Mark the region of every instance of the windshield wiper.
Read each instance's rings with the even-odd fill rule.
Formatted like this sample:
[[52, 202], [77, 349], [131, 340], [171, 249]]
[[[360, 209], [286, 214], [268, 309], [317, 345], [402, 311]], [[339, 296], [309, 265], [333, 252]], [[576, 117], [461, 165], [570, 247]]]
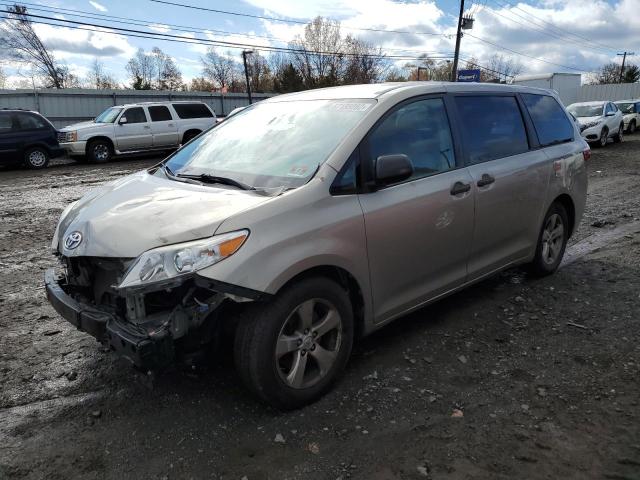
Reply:
[[204, 173], [206, 174], [179, 174], [175, 175], [176, 177], [194, 180], [197, 180], [204, 183], [216, 184], [220, 184], [232, 186], [245, 190], [256, 190], [256, 188], [236, 180], [226, 177], [216, 176]]

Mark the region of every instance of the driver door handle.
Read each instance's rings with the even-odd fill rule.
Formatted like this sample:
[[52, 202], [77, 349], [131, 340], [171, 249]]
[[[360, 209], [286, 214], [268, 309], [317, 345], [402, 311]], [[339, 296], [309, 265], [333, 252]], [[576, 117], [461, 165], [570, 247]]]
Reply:
[[480, 187], [486, 186], [491, 184], [495, 182], [495, 178], [494, 177], [486, 173], [482, 175], [482, 177], [477, 182], [477, 186]]
[[471, 187], [470, 183], [466, 183], [466, 184], [460, 181], [456, 181], [458, 182], [455, 182], [450, 191], [451, 195], [458, 195], [466, 193], [470, 191]]

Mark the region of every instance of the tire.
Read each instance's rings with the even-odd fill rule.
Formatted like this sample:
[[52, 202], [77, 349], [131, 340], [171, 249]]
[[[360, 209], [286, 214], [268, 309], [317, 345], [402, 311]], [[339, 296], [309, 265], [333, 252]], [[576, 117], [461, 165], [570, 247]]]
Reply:
[[615, 143], [622, 143], [624, 138], [624, 125], [622, 124], [620, 124], [618, 131], [613, 137], [614, 144]]
[[34, 147], [27, 149], [24, 155], [24, 162], [26, 166], [30, 169], [41, 169], [46, 168], [49, 162], [50, 157], [48, 151], [43, 147]]
[[110, 161], [113, 155], [113, 150], [112, 146], [108, 141], [104, 140], [93, 140], [88, 143], [86, 149], [86, 156], [89, 162], [96, 163], [105, 163]]
[[[543, 221], [538, 238], [534, 260], [528, 265], [530, 273], [536, 276], [546, 276], [555, 272], [558, 268], [562, 260], [566, 247], [569, 235], [569, 224], [567, 212], [563, 205], [559, 203], [553, 203], [547, 212]], [[559, 224], [561, 228], [561, 231], [556, 230]], [[556, 240], [553, 244], [549, 240]], [[554, 230], [557, 234], [552, 234]]]
[[191, 131], [187, 131], [183, 136], [182, 145], [186, 144], [187, 143], [201, 133], [202, 132]]
[[629, 134], [633, 134], [636, 130], [636, 124], [635, 120], [633, 120], [629, 123], [628, 132]]
[[[340, 285], [325, 277], [310, 277], [294, 283], [269, 301], [249, 305], [240, 312], [235, 336], [234, 353], [236, 368], [246, 387], [268, 404], [282, 410], [296, 409], [315, 401], [328, 391], [344, 369], [350, 355], [354, 336], [354, 323], [351, 303], [348, 294]], [[276, 352], [279, 344], [283, 353]], [[309, 325], [310, 329], [305, 333], [304, 327]]]
[[603, 127], [599, 140], [594, 144], [599, 148], [604, 148], [606, 145], [608, 140], [608, 136], [609, 132], [607, 127]]

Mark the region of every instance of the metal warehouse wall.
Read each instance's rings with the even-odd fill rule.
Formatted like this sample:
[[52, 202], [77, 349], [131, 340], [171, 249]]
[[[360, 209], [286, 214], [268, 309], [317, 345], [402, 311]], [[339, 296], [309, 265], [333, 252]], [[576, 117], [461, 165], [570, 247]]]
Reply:
[[578, 91], [578, 102], [597, 100], [616, 100], [635, 99], [640, 98], [640, 83], [628, 83], [624, 84], [585, 85], [582, 85]]
[[[234, 108], [248, 105], [248, 96], [243, 93], [231, 93], [227, 94], [199, 92], [143, 91], [135, 90], [114, 90], [70, 89], [58, 90], [52, 89], [26, 90], [0, 90], [0, 108], [18, 108], [38, 111], [52, 122], [56, 127], [60, 128], [73, 123], [92, 119], [108, 107], [130, 103], [158, 101], [187, 100], [201, 101], [212, 107], [218, 116], [225, 116]], [[274, 95], [257, 93], [252, 95], [255, 102]]]

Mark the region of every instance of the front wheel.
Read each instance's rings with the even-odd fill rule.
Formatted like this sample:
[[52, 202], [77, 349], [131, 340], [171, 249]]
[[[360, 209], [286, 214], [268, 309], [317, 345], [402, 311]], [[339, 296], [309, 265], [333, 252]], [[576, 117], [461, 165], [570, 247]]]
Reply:
[[624, 126], [622, 123], [619, 127], [618, 132], [614, 135], [613, 140], [616, 143], [620, 143], [623, 141], [624, 135]]
[[599, 147], [605, 147], [608, 141], [608, 137], [609, 133], [608, 129], [605, 126], [602, 130], [599, 138], [596, 145]]
[[237, 329], [234, 349], [236, 368], [247, 387], [265, 401], [275, 407], [284, 410], [299, 408], [316, 400], [329, 390], [344, 368], [349, 358], [353, 342], [354, 323], [352, 309], [348, 294], [342, 287], [330, 279], [322, 277], [311, 277], [292, 284], [268, 302], [248, 306], [241, 312]]
[[113, 154], [113, 150], [111, 144], [105, 140], [94, 140], [89, 142], [86, 150], [87, 158], [90, 162], [97, 163], [104, 163], [108, 162], [111, 158]]
[[554, 203], [549, 209], [544, 219], [539, 236], [535, 255], [534, 259], [529, 266], [529, 270], [536, 276], [544, 276], [549, 275], [555, 272], [561, 263], [566, 247], [569, 235], [569, 229], [568, 216], [565, 208], [560, 203]]
[[45, 148], [41, 147], [34, 147], [27, 150], [24, 157], [24, 162], [28, 168], [33, 169], [43, 169], [48, 165], [49, 161], [49, 156], [48, 152]]

